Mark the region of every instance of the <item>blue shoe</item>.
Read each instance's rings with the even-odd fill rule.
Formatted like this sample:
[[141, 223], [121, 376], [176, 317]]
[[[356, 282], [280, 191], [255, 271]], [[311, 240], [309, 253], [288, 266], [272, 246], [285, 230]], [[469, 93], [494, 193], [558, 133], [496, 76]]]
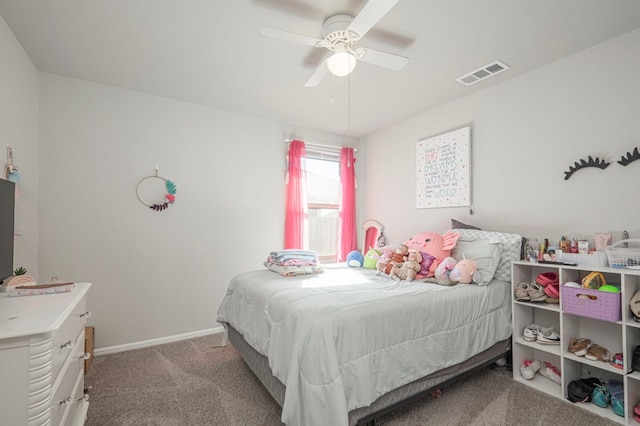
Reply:
[[611, 400], [611, 395], [608, 389], [604, 385], [595, 387], [592, 393], [592, 402], [598, 406], [604, 408], [608, 406]]
[[626, 416], [625, 415], [624, 402], [624, 392], [623, 383], [616, 380], [610, 379], [608, 382], [608, 389], [611, 396], [611, 403], [614, 413], [622, 417]]

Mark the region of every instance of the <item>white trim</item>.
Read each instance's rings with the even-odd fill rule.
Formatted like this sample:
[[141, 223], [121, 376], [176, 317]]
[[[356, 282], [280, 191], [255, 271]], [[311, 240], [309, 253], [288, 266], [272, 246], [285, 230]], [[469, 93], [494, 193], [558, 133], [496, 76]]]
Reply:
[[135, 342], [96, 349], [94, 351], [94, 356], [105, 355], [110, 354], [148, 347], [184, 340], [192, 338], [221, 333], [225, 331], [224, 327], [220, 325], [220, 326], [208, 329], [159, 338]]

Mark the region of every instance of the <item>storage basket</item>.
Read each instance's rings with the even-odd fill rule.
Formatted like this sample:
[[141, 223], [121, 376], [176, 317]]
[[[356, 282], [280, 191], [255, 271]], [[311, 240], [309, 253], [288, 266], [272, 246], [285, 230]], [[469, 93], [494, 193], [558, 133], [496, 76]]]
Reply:
[[587, 254], [571, 253], [565, 253], [557, 250], [556, 255], [556, 261], [575, 263], [580, 266], [588, 266], [607, 267], [607, 254], [604, 252], [595, 252]]
[[622, 240], [612, 245], [606, 249], [606, 252], [608, 259], [609, 266], [613, 268], [622, 268], [626, 267], [632, 269], [640, 269], [640, 248], [636, 248], [618, 247], [622, 245], [631, 243], [640, 244], [640, 239], [625, 239], [627, 240]]
[[[561, 286], [561, 292], [562, 308], [564, 312], [603, 320], [607, 321], [616, 322], [621, 320], [621, 293], [615, 293], [589, 289], [564, 286]], [[578, 297], [584, 295], [596, 298], [595, 299]]]

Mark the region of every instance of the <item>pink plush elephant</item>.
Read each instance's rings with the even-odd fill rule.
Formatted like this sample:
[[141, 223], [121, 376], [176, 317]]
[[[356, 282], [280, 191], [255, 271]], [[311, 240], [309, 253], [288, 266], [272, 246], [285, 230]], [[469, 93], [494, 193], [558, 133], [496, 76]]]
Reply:
[[448, 231], [443, 235], [433, 232], [424, 232], [414, 235], [403, 243], [409, 248], [420, 252], [422, 256], [421, 269], [415, 278], [433, 277], [437, 267], [445, 258], [449, 257], [451, 251], [455, 246], [459, 237], [459, 233]]

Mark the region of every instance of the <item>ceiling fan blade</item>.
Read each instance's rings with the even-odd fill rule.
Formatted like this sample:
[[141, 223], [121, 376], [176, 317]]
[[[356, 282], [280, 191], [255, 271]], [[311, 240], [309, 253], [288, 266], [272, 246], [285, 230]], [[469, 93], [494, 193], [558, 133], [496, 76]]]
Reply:
[[369, 48], [358, 48], [356, 51], [358, 59], [363, 62], [397, 71], [401, 70], [407, 64], [409, 59], [405, 57]]
[[309, 45], [315, 47], [322, 47], [317, 44], [319, 43], [323, 43], [323, 40], [301, 34], [291, 32], [269, 27], [263, 27], [260, 31], [261, 35], [271, 38], [283, 40], [296, 43], [301, 44]]
[[399, 0], [368, 0], [368, 1], [351, 23], [348, 28], [347, 31], [353, 32], [357, 34], [359, 38], [363, 37], [373, 26], [397, 4]]
[[328, 59], [329, 58], [325, 58], [322, 62], [316, 69], [312, 75], [309, 79], [305, 84], [305, 87], [314, 87], [318, 85], [324, 78], [328, 72], [328, 68], [326, 64]]

